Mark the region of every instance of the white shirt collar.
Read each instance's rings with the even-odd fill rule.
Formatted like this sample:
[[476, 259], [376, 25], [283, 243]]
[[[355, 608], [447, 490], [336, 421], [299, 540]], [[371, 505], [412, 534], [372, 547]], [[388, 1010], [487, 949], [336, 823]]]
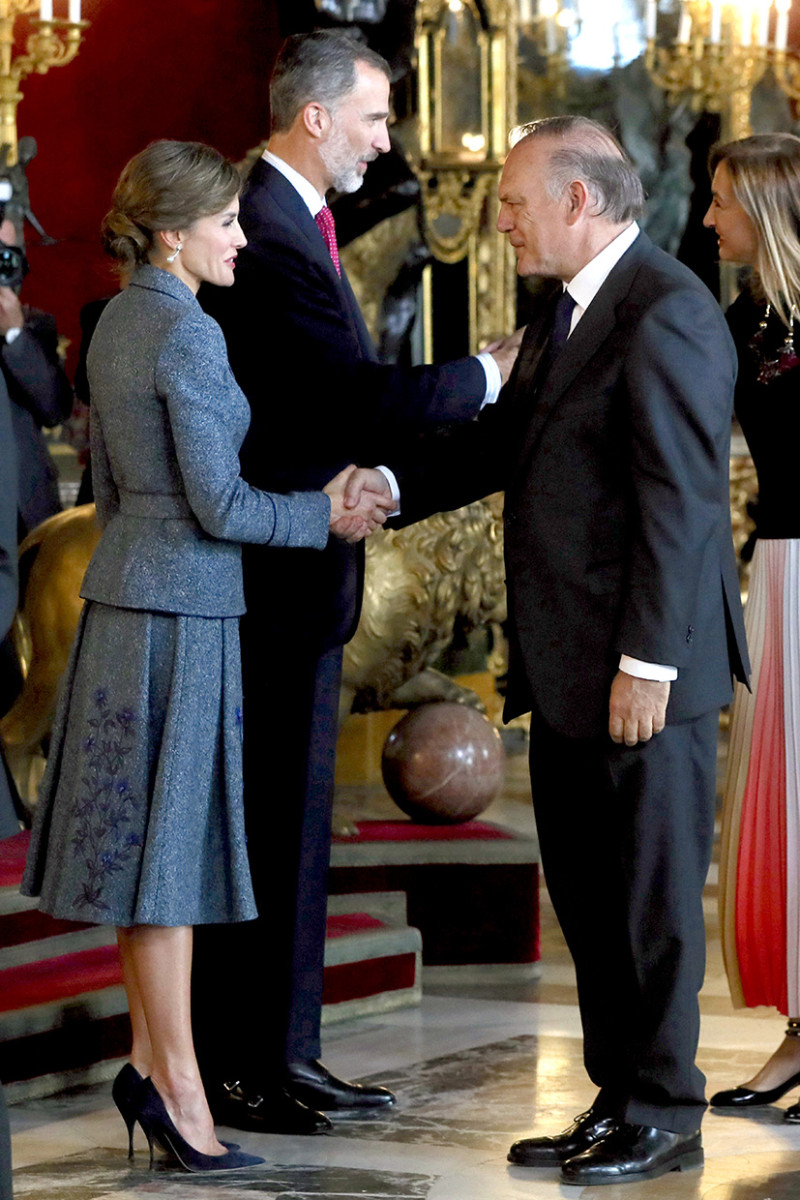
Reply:
[[287, 163], [272, 152], [266, 149], [261, 157], [282, 174], [298, 193], [308, 208], [312, 217], [316, 217], [325, 204], [325, 200], [310, 181]]
[[637, 223], [633, 222], [582, 268], [565, 287], [577, 303], [571, 326], [572, 330], [600, 289], [614, 267], [636, 239], [640, 231]]

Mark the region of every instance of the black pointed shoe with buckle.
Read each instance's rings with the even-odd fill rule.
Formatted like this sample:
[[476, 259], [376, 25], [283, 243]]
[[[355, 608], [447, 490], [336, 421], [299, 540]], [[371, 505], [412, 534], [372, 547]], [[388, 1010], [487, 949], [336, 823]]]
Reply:
[[561, 1171], [561, 1183], [586, 1187], [594, 1185], [651, 1180], [673, 1171], [681, 1171], [701, 1167], [704, 1159], [700, 1132], [681, 1134], [648, 1126], [620, 1124], [606, 1137], [587, 1150], [565, 1162]]
[[715, 1093], [710, 1100], [710, 1106], [717, 1108], [744, 1108], [762, 1106], [771, 1104], [780, 1099], [791, 1090], [800, 1085], [800, 1072], [789, 1078], [785, 1083], [771, 1089], [759, 1091], [744, 1086], [740, 1086]]
[[284, 1084], [289, 1095], [309, 1107], [323, 1112], [352, 1109], [380, 1109], [394, 1104], [396, 1098], [386, 1087], [361, 1085], [339, 1079], [318, 1061], [295, 1060], [287, 1063]]
[[591, 1109], [578, 1115], [573, 1123], [561, 1133], [556, 1135], [526, 1138], [516, 1142], [511, 1146], [507, 1157], [509, 1162], [520, 1166], [550, 1168], [559, 1166], [569, 1159], [588, 1149], [607, 1135], [615, 1128], [617, 1123], [614, 1118], [596, 1116]]
[[269, 1085], [262, 1089], [239, 1081], [229, 1081], [216, 1088], [207, 1088], [209, 1104], [216, 1123], [240, 1129], [266, 1133], [309, 1135], [324, 1133], [332, 1128], [331, 1121], [320, 1112], [316, 1111], [289, 1094], [286, 1089], [278, 1085]]

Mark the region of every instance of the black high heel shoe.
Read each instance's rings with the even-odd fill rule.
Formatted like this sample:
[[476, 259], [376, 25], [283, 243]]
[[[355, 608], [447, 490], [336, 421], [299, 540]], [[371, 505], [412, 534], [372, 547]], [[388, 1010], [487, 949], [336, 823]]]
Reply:
[[710, 1102], [711, 1107], [734, 1108], [738, 1109], [768, 1105], [773, 1103], [800, 1084], [800, 1073], [796, 1073], [781, 1085], [764, 1091], [758, 1091], [742, 1086], [718, 1092], [711, 1097]]
[[262, 1158], [239, 1150], [229, 1150], [223, 1155], [217, 1156], [203, 1154], [192, 1147], [176, 1129], [152, 1080], [145, 1079], [139, 1092], [136, 1116], [147, 1138], [150, 1152], [150, 1170], [153, 1166], [153, 1143], [157, 1143], [163, 1150], [174, 1157], [189, 1172], [223, 1171], [261, 1165], [266, 1161]]
[[[124, 1121], [128, 1132], [129, 1143], [128, 1160], [134, 1159], [134, 1147], [133, 1143], [135, 1126], [138, 1119], [138, 1094], [144, 1082], [143, 1078], [140, 1074], [130, 1063], [126, 1063], [121, 1069], [112, 1084], [112, 1098]], [[236, 1151], [240, 1149], [240, 1144], [220, 1140], [220, 1144], [229, 1150]]]
[[129, 1142], [128, 1159], [132, 1160], [134, 1156], [133, 1140], [135, 1125], [138, 1118], [138, 1102], [139, 1092], [144, 1082], [143, 1078], [130, 1063], [126, 1063], [115, 1078], [112, 1085], [112, 1098], [122, 1117], [127, 1129]]

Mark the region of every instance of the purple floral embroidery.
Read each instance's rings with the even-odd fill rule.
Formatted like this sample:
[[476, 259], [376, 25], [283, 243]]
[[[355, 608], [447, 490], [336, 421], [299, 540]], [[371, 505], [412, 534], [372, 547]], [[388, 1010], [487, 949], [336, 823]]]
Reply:
[[75, 814], [78, 819], [72, 846], [75, 857], [83, 860], [88, 874], [73, 902], [79, 907], [86, 907], [99, 911], [109, 909], [103, 898], [104, 886], [112, 875], [122, 870], [142, 841], [140, 835], [128, 829], [132, 812], [140, 805], [124, 772], [127, 757], [133, 748], [136, 714], [128, 707], [112, 713], [106, 688], [97, 688], [94, 694], [95, 715], [89, 719], [90, 732], [81, 745], [86, 759], [86, 772], [82, 780], [84, 791], [75, 804]]

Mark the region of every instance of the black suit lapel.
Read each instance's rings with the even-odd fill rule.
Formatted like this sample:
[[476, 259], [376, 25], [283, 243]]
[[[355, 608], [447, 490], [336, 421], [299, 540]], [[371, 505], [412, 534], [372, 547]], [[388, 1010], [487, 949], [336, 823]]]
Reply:
[[[618, 321], [617, 309], [630, 291], [646, 241], [645, 235], [641, 234], [615, 266], [583, 315], [551, 368], [541, 380], [536, 403], [532, 411], [523, 449], [527, 455], [533, 450], [549, 417], [561, 401], [568, 402], [565, 392], [613, 331]], [[545, 346], [539, 348], [540, 358]]]
[[258, 158], [248, 178], [242, 202], [244, 231], [249, 240], [257, 245], [259, 241], [259, 229], [274, 224], [275, 214], [270, 210], [277, 207], [284, 222], [291, 225], [293, 236], [307, 258], [324, 272], [339, 295], [342, 310], [350, 317], [364, 357], [377, 362], [376, 352], [351, 286], [343, 268], [341, 278], [337, 273], [326, 243], [306, 204], [295, 188], [280, 172], [264, 159]]

